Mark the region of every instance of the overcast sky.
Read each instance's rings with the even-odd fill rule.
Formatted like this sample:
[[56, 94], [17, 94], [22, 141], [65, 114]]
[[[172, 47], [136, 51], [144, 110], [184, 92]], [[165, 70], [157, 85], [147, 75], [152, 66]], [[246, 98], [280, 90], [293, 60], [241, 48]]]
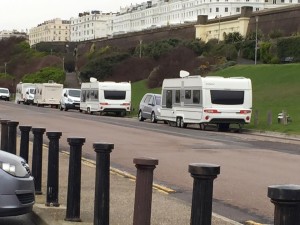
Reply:
[[46, 20], [57, 18], [68, 20], [72, 17], [77, 17], [80, 12], [88, 11], [97, 10], [101, 11], [105, 13], [110, 12], [115, 12], [119, 11], [120, 7], [124, 7], [129, 5], [139, 3], [146, 2], [146, 0], [0, 0], [0, 31], [5, 30], [11, 30], [15, 29], [19, 31], [29, 29], [38, 25]]

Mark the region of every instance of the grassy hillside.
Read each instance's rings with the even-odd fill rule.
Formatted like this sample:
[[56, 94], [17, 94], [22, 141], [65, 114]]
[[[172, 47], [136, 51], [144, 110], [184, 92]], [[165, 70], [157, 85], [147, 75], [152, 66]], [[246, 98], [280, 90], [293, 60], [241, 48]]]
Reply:
[[[253, 95], [253, 112], [257, 111], [258, 113], [258, 125], [254, 127], [254, 119], [252, 119], [251, 125], [246, 127], [262, 130], [278, 131], [288, 133], [300, 133], [300, 64], [285, 64], [283, 65], [239, 65], [222, 70], [209, 75], [223, 76], [226, 77], [241, 76], [249, 78], [252, 80]], [[283, 109], [290, 115], [292, 122], [287, 125], [278, 124], [277, 120], [277, 116]], [[272, 112], [272, 125], [268, 125], [268, 112]], [[251, 115], [254, 116], [254, 113]]]
[[[218, 71], [209, 75], [229, 77], [246, 77], [252, 79], [253, 95], [253, 108], [252, 121], [250, 125], [246, 125], [245, 128], [274, 131], [295, 134], [300, 134], [300, 64], [285, 64], [283, 65], [239, 65]], [[160, 93], [162, 88], [150, 89], [146, 88], [146, 82], [144, 79], [143, 81], [132, 83], [132, 104], [134, 108], [132, 115], [136, 115], [137, 113], [139, 102], [144, 94], [148, 92]], [[277, 120], [277, 116], [283, 109], [290, 115], [292, 122], [286, 125], [278, 124]], [[254, 126], [254, 115], [257, 110], [258, 114], [258, 124]], [[272, 124], [268, 126], [268, 113], [272, 112]]]
[[141, 80], [143, 81], [134, 82], [132, 85], [132, 105], [133, 111], [130, 113], [134, 116], [136, 116], [138, 113], [139, 104], [141, 100], [144, 95], [144, 94], [149, 93], [161, 93], [161, 88], [148, 89], [147, 87], [146, 80]]

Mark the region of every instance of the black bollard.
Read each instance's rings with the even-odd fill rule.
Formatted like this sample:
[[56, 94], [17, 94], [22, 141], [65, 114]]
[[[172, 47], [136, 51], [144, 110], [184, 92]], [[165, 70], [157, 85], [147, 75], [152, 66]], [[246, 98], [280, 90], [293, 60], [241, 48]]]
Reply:
[[109, 225], [109, 198], [110, 194], [109, 190], [110, 186], [110, 154], [114, 148], [114, 144], [106, 143], [94, 143], [93, 146], [96, 153], [96, 167], [95, 190], [95, 194], [94, 217], [94, 225]]
[[43, 139], [43, 135], [46, 130], [45, 128], [32, 128], [32, 132], [34, 136], [33, 143], [32, 163], [32, 174], [35, 180], [35, 192], [37, 195], [41, 195], [42, 193], [41, 189], [42, 179], [42, 155]]
[[19, 123], [20, 122], [14, 121], [9, 121], [8, 123], [7, 121], [8, 131], [8, 142], [7, 147], [8, 145], [7, 151], [11, 153], [16, 155], [16, 143], [17, 131], [17, 127]]
[[62, 135], [62, 132], [47, 132], [46, 134], [49, 140], [49, 144], [48, 165], [47, 187], [46, 206], [53, 206], [57, 207], [61, 204], [58, 203], [58, 197], [59, 177], [59, 140]]
[[192, 206], [191, 213], [191, 218], [190, 225], [211, 225], [212, 209], [213, 187], [213, 181], [217, 176], [220, 172], [220, 167], [219, 165], [199, 163], [189, 164], [189, 171], [194, 179], [193, 186]]
[[11, 120], [6, 120], [2, 119], [4, 120], [0, 120], [1, 124], [1, 150], [6, 151], [8, 151], [8, 125], [7, 123]]
[[81, 179], [81, 165], [82, 147], [85, 141], [85, 138], [79, 137], [77, 138], [68, 138], [67, 140], [70, 146], [69, 170], [68, 179], [68, 184], [67, 203], [66, 216], [65, 220], [68, 221], [80, 222], [81, 221], [80, 216], [80, 201]]
[[136, 165], [137, 170], [136, 183], [135, 197], [134, 212], [133, 225], [150, 225], [151, 219], [151, 211], [152, 197], [153, 175], [154, 170], [158, 164], [158, 160], [150, 158], [135, 158], [133, 161]]
[[28, 162], [29, 146], [29, 133], [31, 129], [31, 126], [19, 126], [19, 128], [21, 132], [20, 149], [20, 156]]
[[274, 185], [268, 187], [268, 197], [271, 198], [271, 202], [275, 205], [274, 218], [274, 225], [296, 225], [300, 224], [300, 185]]

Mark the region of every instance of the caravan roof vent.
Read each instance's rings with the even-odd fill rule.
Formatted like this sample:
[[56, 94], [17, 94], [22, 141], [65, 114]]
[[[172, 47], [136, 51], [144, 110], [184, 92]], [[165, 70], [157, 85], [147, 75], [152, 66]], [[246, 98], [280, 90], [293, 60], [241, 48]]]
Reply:
[[180, 70], [180, 77], [182, 78], [186, 77], [190, 75], [190, 73], [184, 70]]
[[91, 77], [90, 80], [91, 83], [97, 82], [97, 79], [93, 77]]

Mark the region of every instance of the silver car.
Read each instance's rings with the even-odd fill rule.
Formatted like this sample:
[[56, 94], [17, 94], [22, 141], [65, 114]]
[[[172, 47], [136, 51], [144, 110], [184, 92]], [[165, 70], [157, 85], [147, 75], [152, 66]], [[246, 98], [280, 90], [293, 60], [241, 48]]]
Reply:
[[34, 178], [30, 174], [30, 170], [28, 165], [23, 158], [4, 151], [0, 150], [0, 217], [9, 216], [14, 216], [23, 214], [31, 212], [33, 205], [35, 201], [35, 197]]
[[139, 109], [138, 117], [139, 121], [143, 121], [146, 119], [150, 119], [152, 123], [156, 123], [158, 120], [158, 116], [160, 116], [161, 104], [161, 96], [160, 94], [148, 93], [146, 94], [145, 94], [140, 102]]

